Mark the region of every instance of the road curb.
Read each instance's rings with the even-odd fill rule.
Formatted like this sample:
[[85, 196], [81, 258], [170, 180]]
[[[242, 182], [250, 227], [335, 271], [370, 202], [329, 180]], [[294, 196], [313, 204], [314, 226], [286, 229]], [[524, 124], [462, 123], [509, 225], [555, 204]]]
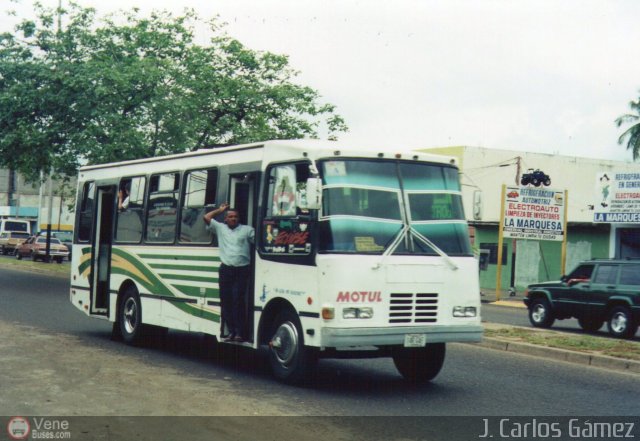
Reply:
[[636, 375], [640, 375], [640, 361], [622, 359], [603, 355], [593, 354], [530, 344], [521, 342], [515, 342], [497, 338], [489, 337], [483, 337], [482, 342], [472, 344], [482, 347], [495, 350], [500, 350], [528, 355], [560, 361], [613, 370], [625, 372]]

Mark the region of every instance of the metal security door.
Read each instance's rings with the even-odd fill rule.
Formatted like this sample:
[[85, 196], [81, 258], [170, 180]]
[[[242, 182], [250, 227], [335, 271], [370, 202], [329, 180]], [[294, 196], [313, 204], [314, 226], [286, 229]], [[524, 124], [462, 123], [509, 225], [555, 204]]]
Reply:
[[91, 314], [107, 315], [109, 311], [109, 285], [111, 251], [115, 210], [115, 186], [109, 186], [105, 187], [98, 187], [97, 191], [96, 206], [96, 220], [92, 261], [91, 306]]

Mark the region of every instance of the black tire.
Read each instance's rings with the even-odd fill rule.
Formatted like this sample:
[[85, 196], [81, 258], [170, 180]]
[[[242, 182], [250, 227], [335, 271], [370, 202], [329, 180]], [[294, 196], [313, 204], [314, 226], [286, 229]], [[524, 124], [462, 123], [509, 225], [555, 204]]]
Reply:
[[540, 186], [540, 182], [539, 179], [535, 178], [532, 179], [532, 183], [535, 187], [539, 187]]
[[311, 372], [317, 361], [317, 352], [312, 348], [304, 347], [304, 338], [300, 322], [298, 317], [292, 310], [286, 310], [279, 313], [272, 328], [271, 339], [269, 343], [269, 359], [273, 375], [279, 380], [288, 384], [299, 384], [308, 379]]
[[520, 182], [521, 182], [522, 187], [523, 186], [525, 186], [529, 184], [529, 179], [523, 177]]
[[55, 259], [56, 263], [61, 264], [62, 264], [63, 260], [63, 257], [56, 257]]
[[135, 287], [130, 286], [123, 292], [118, 311], [118, 325], [122, 339], [127, 345], [136, 345], [140, 343], [144, 335], [145, 328], [142, 322], [142, 309], [139, 295]]
[[8, 254], [8, 250], [3, 246], [1, 248], [2, 255], [6, 255]]
[[22, 255], [19, 253], [17, 249], [15, 251], [15, 256], [17, 260], [21, 260], [22, 259]]
[[590, 318], [578, 318], [578, 322], [581, 328], [586, 332], [590, 333], [594, 333], [599, 330], [602, 326], [605, 320]]
[[609, 317], [607, 322], [607, 326], [610, 334], [615, 337], [628, 339], [633, 338], [638, 328], [638, 324], [633, 319], [630, 308], [620, 305], [612, 308], [609, 313]]
[[434, 379], [440, 372], [444, 363], [446, 352], [446, 347], [444, 343], [433, 343], [421, 348], [409, 348], [399, 347], [394, 349], [392, 356], [396, 368], [405, 380], [413, 384], [424, 384]]
[[547, 186], [551, 185], [551, 181], [550, 178], [546, 178], [544, 181], [544, 185]]
[[35, 252], [32, 251], [30, 255], [32, 261], [35, 262], [37, 261], [37, 257], [35, 253]]
[[548, 328], [552, 326], [555, 320], [555, 317], [548, 301], [543, 298], [534, 298], [531, 302], [528, 315], [531, 324], [535, 327], [544, 328]]

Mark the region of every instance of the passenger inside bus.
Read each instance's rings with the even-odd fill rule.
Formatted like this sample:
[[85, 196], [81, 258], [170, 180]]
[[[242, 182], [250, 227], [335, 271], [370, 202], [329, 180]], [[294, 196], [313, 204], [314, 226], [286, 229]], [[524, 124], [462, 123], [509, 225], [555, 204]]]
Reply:
[[129, 205], [129, 199], [131, 182], [131, 180], [123, 181], [123, 184], [120, 189], [118, 195], [118, 207], [119, 211], [123, 211], [127, 209]]

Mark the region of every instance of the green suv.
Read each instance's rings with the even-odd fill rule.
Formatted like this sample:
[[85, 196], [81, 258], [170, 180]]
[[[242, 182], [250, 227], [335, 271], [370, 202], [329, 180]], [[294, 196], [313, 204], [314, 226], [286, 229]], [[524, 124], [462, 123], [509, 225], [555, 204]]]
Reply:
[[632, 338], [636, 333], [640, 319], [640, 260], [623, 260], [599, 259], [580, 263], [571, 273], [562, 277], [560, 281], [547, 282], [528, 285], [524, 302], [528, 307], [530, 323], [535, 327], [548, 328], [558, 319], [576, 318], [585, 331], [594, 332], [600, 329], [606, 320], [610, 334], [619, 338]]

